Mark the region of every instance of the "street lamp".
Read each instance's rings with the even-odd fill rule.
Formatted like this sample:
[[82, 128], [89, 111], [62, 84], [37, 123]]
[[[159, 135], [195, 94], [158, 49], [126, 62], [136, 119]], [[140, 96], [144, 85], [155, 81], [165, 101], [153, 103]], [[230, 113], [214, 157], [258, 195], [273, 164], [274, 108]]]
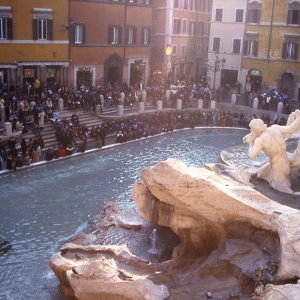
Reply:
[[171, 70], [171, 60], [172, 50], [173, 50], [171, 45], [169, 43], [167, 46], [166, 44], [165, 53], [167, 57], [167, 74], [166, 74], [168, 77]]
[[226, 59], [224, 57], [220, 59], [217, 52], [215, 52], [215, 62], [211, 65], [208, 64], [208, 69], [212, 70], [214, 74], [213, 87], [213, 93], [215, 96], [215, 86], [216, 74], [217, 72], [222, 70], [223, 69], [226, 62]]

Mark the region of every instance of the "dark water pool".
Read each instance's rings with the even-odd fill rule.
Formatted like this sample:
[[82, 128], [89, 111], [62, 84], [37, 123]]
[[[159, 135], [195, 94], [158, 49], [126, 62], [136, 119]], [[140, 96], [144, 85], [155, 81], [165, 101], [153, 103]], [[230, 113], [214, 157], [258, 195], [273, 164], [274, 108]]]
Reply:
[[12, 248], [9, 252], [0, 254], [0, 299], [29, 300], [52, 300], [64, 299], [60, 292], [58, 280], [48, 267], [48, 260], [64, 241], [86, 227], [88, 223], [101, 214], [105, 202], [113, 201], [124, 211], [138, 211], [131, 197], [131, 191], [133, 183], [140, 179], [141, 170], [169, 157], [173, 157], [183, 160], [186, 164], [200, 167], [205, 163], [216, 162], [222, 149], [240, 144], [246, 130], [213, 128], [211, 129], [201, 129], [185, 130], [121, 145], [81, 156], [59, 161], [31, 169], [25, 170], [0, 177], [1, 192], [0, 201], [0, 234], [6, 237], [12, 244]]

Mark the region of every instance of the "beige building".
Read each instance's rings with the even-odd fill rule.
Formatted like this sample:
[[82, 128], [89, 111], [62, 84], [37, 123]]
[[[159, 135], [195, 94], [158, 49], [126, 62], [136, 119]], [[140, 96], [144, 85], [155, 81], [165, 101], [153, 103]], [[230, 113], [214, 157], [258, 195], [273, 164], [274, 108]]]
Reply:
[[245, 31], [242, 64], [244, 78], [243, 82], [249, 81], [249, 90], [260, 90], [266, 88], [275, 88], [289, 95], [289, 99], [294, 100], [295, 105], [300, 102], [300, 58], [299, 54], [300, 30], [300, 0], [248, 0], [246, 27]]
[[247, 4], [247, 0], [214, 0], [213, 3], [208, 56], [208, 67], [207, 80], [211, 88], [214, 90], [218, 89], [226, 84], [233, 87], [244, 81], [241, 70], [242, 58], [242, 52], [243, 38], [245, 29], [245, 25]]
[[[158, 73], [169, 77], [170, 81], [197, 79], [206, 74], [206, 70], [209, 33], [209, 25], [211, 14], [212, 0], [154, 0], [153, 28], [154, 34], [154, 46], [152, 58], [152, 73]], [[171, 54], [165, 52], [170, 46], [172, 50]]]

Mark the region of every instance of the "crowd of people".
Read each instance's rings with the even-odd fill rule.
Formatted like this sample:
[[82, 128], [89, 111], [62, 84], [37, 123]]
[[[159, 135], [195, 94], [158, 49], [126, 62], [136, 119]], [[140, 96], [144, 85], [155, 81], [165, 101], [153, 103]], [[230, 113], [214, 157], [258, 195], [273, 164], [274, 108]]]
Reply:
[[[46, 160], [86, 151], [88, 138], [96, 139], [96, 145], [100, 147], [106, 145], [106, 135], [116, 135], [116, 142], [123, 142], [187, 127], [192, 128], [196, 126], [230, 126], [247, 127], [251, 119], [258, 116], [234, 112], [206, 111], [195, 109], [176, 111], [165, 111], [141, 114], [125, 118], [106, 121], [90, 129], [80, 122], [76, 109], [82, 109], [87, 113], [96, 114], [96, 106], [99, 105], [102, 112], [103, 107], [115, 105], [133, 106], [136, 102], [142, 101], [146, 92], [148, 101], [154, 103], [158, 100], [163, 100], [165, 107], [171, 107], [178, 98], [182, 99], [183, 109], [196, 107], [191, 105], [195, 99], [204, 99], [204, 108], [209, 107], [209, 102], [213, 96], [205, 80], [190, 84], [180, 83], [168, 86], [170, 93], [168, 98], [165, 84], [157, 85], [151, 84], [146, 88], [139, 84], [129, 87], [125, 82], [121, 85], [115, 84], [108, 84], [94, 88], [82, 86], [76, 91], [56, 84], [42, 88], [39, 84], [26, 85], [24, 91], [15, 89], [4, 91], [0, 97], [0, 122], [11, 122], [13, 131], [22, 130], [23, 134], [30, 130], [35, 133], [35, 138], [27, 141], [23, 138], [20, 144], [21, 149], [15, 148], [16, 142], [13, 137], [8, 143], [0, 142], [0, 169], [5, 165], [7, 169], [14, 169], [38, 161], [43, 153], [44, 144], [41, 133], [45, 122], [53, 122], [57, 143], [57, 147], [44, 150]], [[60, 101], [66, 109], [74, 110], [70, 120], [60, 117], [58, 110]], [[268, 124], [273, 122], [284, 123], [284, 119], [270, 120], [267, 113], [265, 116], [259, 116]]]

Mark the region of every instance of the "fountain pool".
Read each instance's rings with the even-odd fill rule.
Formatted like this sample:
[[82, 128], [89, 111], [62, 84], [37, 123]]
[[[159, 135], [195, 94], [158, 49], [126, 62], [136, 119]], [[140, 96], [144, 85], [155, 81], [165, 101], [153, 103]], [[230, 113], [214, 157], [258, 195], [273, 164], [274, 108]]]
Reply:
[[[33, 299], [54, 300], [65, 299], [59, 289], [59, 283], [55, 276], [48, 267], [48, 261], [52, 254], [57, 251], [61, 244], [76, 233], [82, 230], [102, 213], [105, 202], [112, 201], [125, 212], [137, 212], [137, 208], [131, 197], [132, 184], [140, 179], [141, 170], [169, 157], [175, 157], [190, 165], [201, 167], [205, 163], [217, 162], [222, 149], [241, 144], [242, 137], [246, 134], [246, 130], [227, 128], [199, 128], [191, 130], [182, 130], [105, 149], [78, 157], [71, 157], [66, 160], [60, 160], [31, 169], [5, 175], [0, 178], [1, 186], [0, 209], [1, 227], [0, 234], [12, 243], [12, 249], [6, 253], [0, 254], [0, 299]], [[127, 238], [120, 236], [120, 243]]]

